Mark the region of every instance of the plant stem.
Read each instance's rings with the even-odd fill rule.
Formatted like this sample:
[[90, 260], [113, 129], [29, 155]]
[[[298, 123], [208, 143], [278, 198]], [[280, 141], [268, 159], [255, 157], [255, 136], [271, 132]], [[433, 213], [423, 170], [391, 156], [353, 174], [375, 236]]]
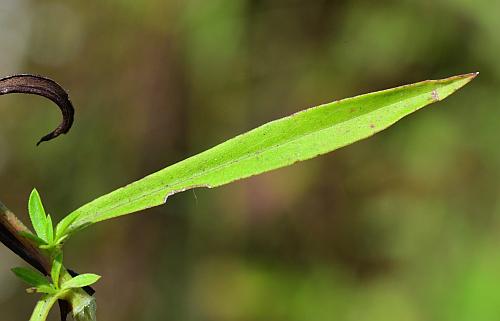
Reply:
[[31, 317], [28, 321], [45, 321], [47, 318], [50, 311], [53, 306], [57, 301], [58, 300], [60, 295], [47, 295], [37, 302], [37, 303]]

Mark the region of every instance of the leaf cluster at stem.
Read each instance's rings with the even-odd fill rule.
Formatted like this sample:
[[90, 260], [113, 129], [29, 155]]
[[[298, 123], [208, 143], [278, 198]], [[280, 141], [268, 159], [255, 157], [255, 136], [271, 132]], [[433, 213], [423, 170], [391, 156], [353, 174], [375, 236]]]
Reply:
[[46, 214], [45, 210], [38, 192], [35, 188], [30, 195], [28, 204], [28, 208], [30, 219], [36, 234], [21, 232], [21, 235], [29, 239], [42, 249], [47, 250], [51, 256], [56, 256], [57, 252], [59, 252], [62, 244], [68, 237], [65, 233], [67, 226], [66, 224], [59, 224], [54, 228], [51, 216]]
[[36, 234], [25, 232], [19, 232], [22, 236], [34, 242], [39, 248], [44, 250], [50, 258], [51, 263], [50, 280], [38, 271], [31, 269], [20, 267], [12, 268], [13, 273], [22, 280], [31, 286], [27, 291], [29, 293], [40, 293], [44, 294], [36, 306], [33, 314], [30, 320], [37, 321], [45, 320], [53, 304], [59, 299], [71, 298], [74, 294], [73, 291], [93, 284], [99, 280], [101, 276], [94, 274], [83, 274], [71, 277], [68, 272], [64, 269], [63, 260], [62, 244], [67, 237], [65, 233], [68, 226], [65, 223], [59, 224], [54, 228], [51, 216], [46, 214], [39, 194], [35, 188], [30, 195], [28, 204], [29, 216]]
[[93, 284], [99, 280], [101, 276], [94, 274], [82, 274], [72, 278], [61, 280], [61, 272], [63, 268], [62, 259], [62, 253], [59, 253], [54, 259], [52, 263], [51, 274], [51, 280], [50, 281], [39, 272], [31, 269], [19, 267], [12, 269], [13, 273], [32, 287], [28, 289], [28, 292], [33, 293], [43, 293], [51, 295], [58, 295], [60, 298], [63, 292], [72, 289], [85, 287]]

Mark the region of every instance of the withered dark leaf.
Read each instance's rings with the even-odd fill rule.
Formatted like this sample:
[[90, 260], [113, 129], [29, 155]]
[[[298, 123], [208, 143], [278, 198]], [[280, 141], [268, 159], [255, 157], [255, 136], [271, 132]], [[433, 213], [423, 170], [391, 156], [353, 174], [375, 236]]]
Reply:
[[42, 96], [47, 98], [54, 102], [60, 109], [63, 117], [62, 121], [56, 129], [41, 138], [37, 145], [44, 141], [48, 141], [57, 137], [62, 134], [66, 134], [70, 129], [73, 123], [74, 117], [74, 109], [67, 93], [61, 86], [51, 79], [40, 76], [25, 74], [20, 74], [2, 78], [0, 80], [0, 95], [15, 93], [30, 94]]

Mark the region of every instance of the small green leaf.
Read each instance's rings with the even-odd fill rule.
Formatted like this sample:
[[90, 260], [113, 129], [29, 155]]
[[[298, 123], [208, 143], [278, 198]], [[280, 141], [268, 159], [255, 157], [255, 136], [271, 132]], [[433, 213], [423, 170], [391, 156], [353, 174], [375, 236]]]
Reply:
[[40, 273], [36, 271], [30, 269], [19, 267], [15, 268], [13, 268], [12, 271], [16, 276], [25, 282], [32, 286], [37, 287], [44, 285], [50, 286], [50, 284], [46, 278]]
[[52, 281], [55, 287], [58, 288], [60, 275], [62, 264], [63, 259], [63, 255], [62, 253], [58, 253], [60, 254], [56, 255], [52, 263], [51, 274]]
[[57, 243], [61, 243], [63, 241], [67, 238], [66, 232], [69, 226], [75, 221], [77, 217], [73, 215], [74, 216], [68, 216], [58, 223], [56, 227], [56, 237]]
[[70, 235], [66, 234], [61, 237], [56, 239], [56, 244], [61, 244], [69, 238], [69, 236]]
[[54, 230], [51, 217], [50, 215], [47, 215], [46, 220], [46, 239], [48, 244], [52, 244], [54, 241]]
[[79, 288], [91, 285], [98, 281], [101, 277], [101, 276], [94, 274], [89, 274], [82, 274], [75, 277], [65, 282], [61, 285], [61, 289], [66, 290], [64, 289]]
[[38, 192], [35, 188], [30, 195], [28, 207], [29, 211], [30, 218], [34, 229], [38, 237], [44, 240], [47, 240], [46, 229], [47, 224], [46, 221], [47, 220], [45, 211]]
[[37, 287], [36, 286], [35, 291], [38, 293], [43, 293], [52, 295], [57, 293], [59, 291], [56, 289], [51, 285], [41, 285]]
[[28, 239], [32, 241], [37, 245], [39, 246], [43, 245], [47, 245], [47, 242], [44, 240], [33, 234], [28, 232], [20, 231], [19, 234], [23, 237]]

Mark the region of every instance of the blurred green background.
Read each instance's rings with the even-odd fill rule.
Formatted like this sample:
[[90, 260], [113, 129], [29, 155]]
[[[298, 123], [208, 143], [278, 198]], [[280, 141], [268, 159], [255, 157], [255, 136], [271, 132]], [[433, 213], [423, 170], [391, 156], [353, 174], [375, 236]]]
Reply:
[[[476, 71], [482, 74], [471, 84], [443, 102], [412, 115], [377, 136], [319, 158], [213, 190], [200, 189], [173, 196], [165, 206], [102, 223], [76, 235], [66, 246], [66, 264], [77, 271], [100, 273], [104, 278], [96, 285], [99, 320], [144, 321], [328, 321], [500, 320], [500, 150], [499, 146], [500, 54], [500, 1], [472, 0], [342, 1], [314, 0], [147, 0], [59, 1], [0, 0], [0, 76], [24, 72], [47, 75], [66, 87], [77, 110], [75, 126], [69, 135], [35, 148], [35, 142], [59, 123], [58, 109], [44, 98], [22, 95], [0, 96], [0, 199], [28, 223], [26, 208], [28, 194], [34, 186], [40, 190], [47, 210], [58, 219], [92, 199], [261, 124], [316, 104], [408, 83]], [[24, 294], [24, 286], [8, 270], [22, 262], [4, 247], [0, 247], [0, 320], [27, 320], [37, 297]]]

